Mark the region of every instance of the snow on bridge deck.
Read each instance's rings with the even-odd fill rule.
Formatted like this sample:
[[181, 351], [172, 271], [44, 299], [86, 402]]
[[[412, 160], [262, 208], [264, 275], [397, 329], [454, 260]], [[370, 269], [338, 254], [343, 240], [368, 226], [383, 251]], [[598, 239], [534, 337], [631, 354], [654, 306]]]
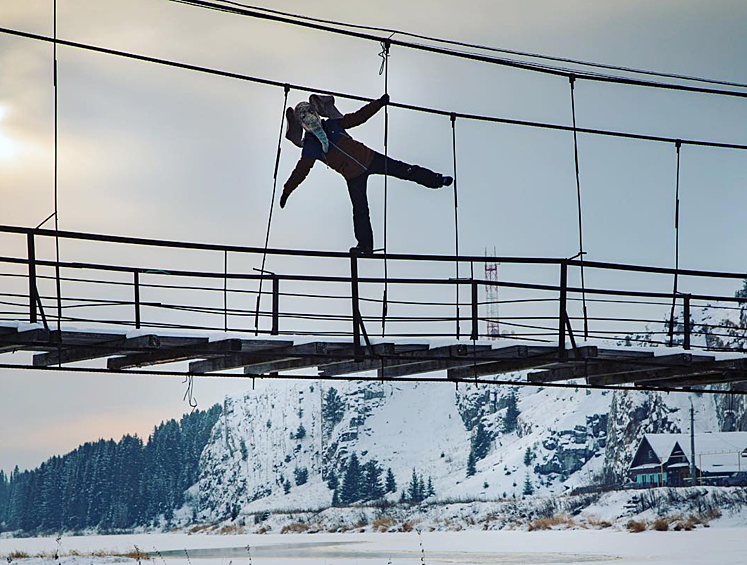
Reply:
[[446, 378], [455, 382], [494, 376], [517, 371], [528, 371], [528, 382], [542, 386], [552, 383], [581, 380], [592, 386], [616, 386], [623, 385], [672, 390], [710, 384], [747, 381], [747, 356], [734, 353], [693, 354], [679, 348], [604, 347], [587, 342], [564, 351], [550, 345], [539, 345], [518, 340], [479, 341], [417, 340], [377, 340], [361, 348], [346, 340], [319, 340], [306, 336], [247, 338], [245, 334], [214, 332], [157, 332], [141, 330], [123, 332], [63, 327], [59, 332], [36, 324], [0, 324], [0, 362], [3, 353], [26, 351], [35, 352], [30, 361], [17, 367], [62, 368], [72, 363], [105, 359], [107, 370], [113, 372], [189, 361], [188, 375], [206, 375], [240, 368], [247, 377], [274, 377], [283, 372], [302, 369], [318, 369], [318, 378], [335, 378], [375, 371], [377, 379], [393, 379], [446, 371]]

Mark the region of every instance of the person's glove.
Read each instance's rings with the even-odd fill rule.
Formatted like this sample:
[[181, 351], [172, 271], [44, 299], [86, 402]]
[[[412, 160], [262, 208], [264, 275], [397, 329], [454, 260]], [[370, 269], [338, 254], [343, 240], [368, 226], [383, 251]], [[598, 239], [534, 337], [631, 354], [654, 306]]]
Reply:
[[285, 207], [289, 194], [290, 193], [283, 192], [280, 199], [280, 205], [281, 209]]
[[389, 104], [390, 100], [390, 98], [388, 94], [385, 94], [379, 98], [379, 101], [382, 106], [385, 106]]

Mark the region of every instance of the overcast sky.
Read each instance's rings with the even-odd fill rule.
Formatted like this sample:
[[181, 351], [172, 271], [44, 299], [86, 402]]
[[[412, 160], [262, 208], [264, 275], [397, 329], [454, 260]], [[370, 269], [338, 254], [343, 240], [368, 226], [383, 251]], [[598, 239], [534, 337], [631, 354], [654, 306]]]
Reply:
[[[262, 246], [271, 191], [283, 90], [59, 47], [59, 222], [63, 229], [160, 238]], [[747, 4], [742, 0], [510, 1], [323, 1], [275, 0], [270, 8], [515, 49], [747, 83]], [[161, 0], [59, 0], [59, 37], [304, 85], [374, 97], [383, 93], [378, 44], [204, 10]], [[578, 249], [572, 137], [566, 133], [462, 121], [457, 122], [462, 253], [480, 254], [493, 245], [503, 255], [572, 256]], [[179, 380], [0, 371], [0, 468], [29, 467], [85, 441], [135, 432], [145, 436], [155, 423], [186, 411]], [[581, 135], [579, 143], [586, 248], [590, 259], [673, 266], [674, 146]], [[52, 211], [52, 46], [0, 34], [0, 223], [34, 227]], [[569, 124], [571, 119], [568, 80], [395, 48], [389, 65], [392, 100], [450, 110]], [[747, 153], [737, 151], [684, 147], [681, 174], [681, 267], [737, 271], [745, 269]], [[578, 125], [677, 137], [746, 143], [747, 103], [739, 99], [579, 82], [576, 91]], [[276, 209], [271, 244], [280, 247], [344, 250], [353, 243], [349, 198], [342, 178], [318, 165], [282, 211]], [[399, 252], [450, 253], [453, 249], [453, 194], [448, 190], [430, 191], [394, 180], [390, 185], [389, 250]], [[451, 131], [448, 119], [392, 109], [389, 153], [397, 158], [451, 174]], [[0, 0], [0, 26], [51, 35], [52, 0]], [[196, 392], [203, 408], [248, 384], [218, 379], [197, 382]], [[382, 150], [383, 118], [377, 117], [353, 134], [375, 149]], [[372, 180], [368, 189], [377, 244], [381, 245], [381, 180]], [[299, 151], [285, 141], [280, 168], [281, 181], [292, 171]], [[2, 238], [2, 254], [23, 255], [21, 239]], [[342, 112], [356, 110], [358, 103], [339, 101]], [[293, 105], [309, 95], [292, 91], [289, 102]]]

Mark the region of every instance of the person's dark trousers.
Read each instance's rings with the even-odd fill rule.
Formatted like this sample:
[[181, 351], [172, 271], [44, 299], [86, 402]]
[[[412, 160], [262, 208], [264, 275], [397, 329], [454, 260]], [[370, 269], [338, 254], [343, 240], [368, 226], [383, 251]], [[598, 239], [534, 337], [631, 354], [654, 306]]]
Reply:
[[348, 188], [353, 209], [353, 220], [355, 236], [360, 247], [368, 249], [373, 248], [373, 232], [371, 226], [367, 195], [367, 180], [370, 175], [380, 174], [414, 182], [430, 188], [440, 188], [443, 183], [442, 175], [416, 165], [410, 165], [384, 156], [376, 152], [371, 164], [364, 173], [348, 181]]

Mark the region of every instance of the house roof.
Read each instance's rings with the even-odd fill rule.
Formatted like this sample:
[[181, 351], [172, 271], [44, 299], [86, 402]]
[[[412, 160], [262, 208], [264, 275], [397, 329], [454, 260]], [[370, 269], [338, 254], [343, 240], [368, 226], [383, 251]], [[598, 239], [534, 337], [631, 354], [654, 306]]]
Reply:
[[[747, 432], [715, 432], [711, 433], [695, 433], [695, 463], [697, 468], [706, 473], [727, 473], [747, 470]], [[645, 439], [654, 451], [660, 461], [667, 462], [671, 457], [672, 453], [678, 444], [688, 462], [690, 458], [690, 433], [679, 433], [677, 434], [644, 434]], [[682, 460], [678, 458], [671, 463], [681, 464]]]

